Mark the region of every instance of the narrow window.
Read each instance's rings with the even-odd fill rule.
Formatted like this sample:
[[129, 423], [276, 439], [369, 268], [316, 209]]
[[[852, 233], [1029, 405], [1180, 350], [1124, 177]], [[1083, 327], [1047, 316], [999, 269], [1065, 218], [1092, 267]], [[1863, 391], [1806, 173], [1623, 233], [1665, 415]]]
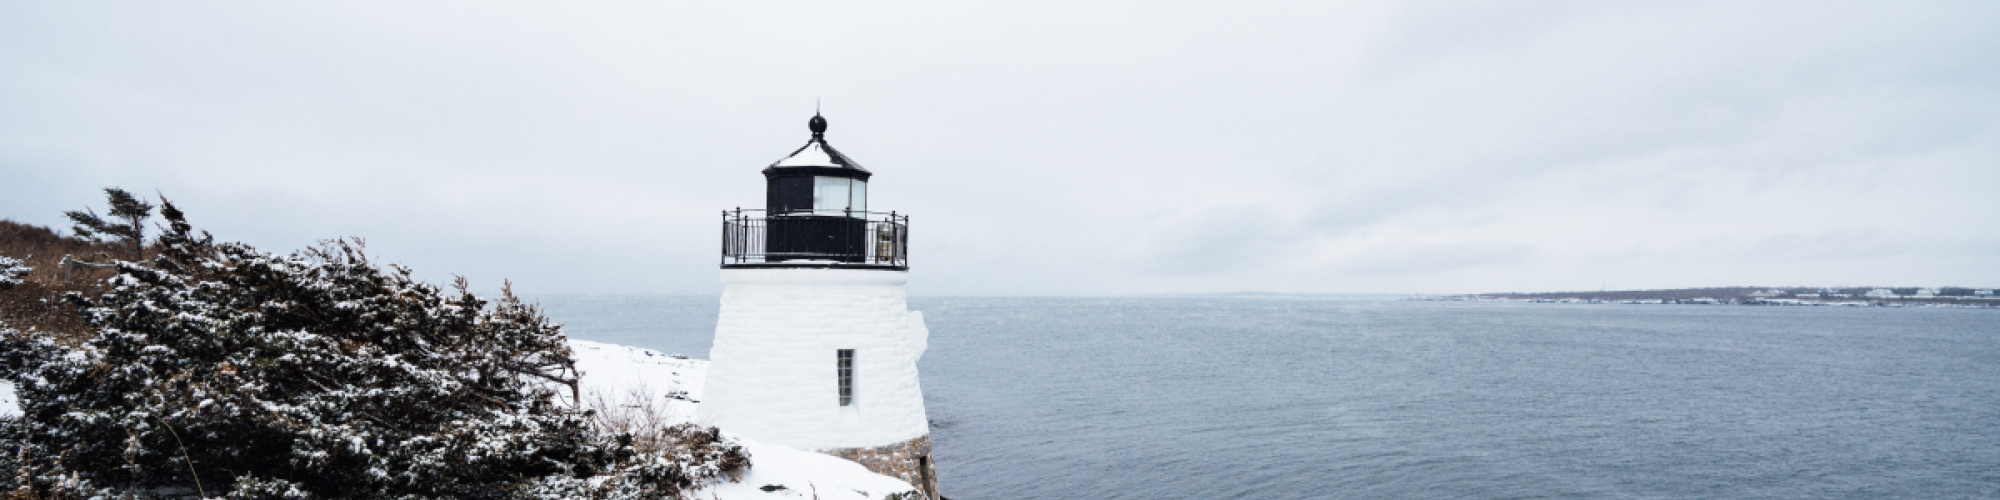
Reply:
[[853, 367], [854, 349], [839, 349], [837, 353], [837, 365], [839, 389], [839, 406], [848, 406], [852, 404], [853, 392]]

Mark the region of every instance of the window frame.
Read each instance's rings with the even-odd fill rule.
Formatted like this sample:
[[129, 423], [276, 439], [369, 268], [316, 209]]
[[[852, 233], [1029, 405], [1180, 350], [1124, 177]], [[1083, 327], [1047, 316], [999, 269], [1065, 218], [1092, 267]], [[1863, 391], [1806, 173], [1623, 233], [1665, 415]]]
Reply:
[[848, 216], [858, 218], [866, 218], [866, 187], [867, 181], [837, 176], [813, 176], [811, 183], [811, 213], [818, 215]]
[[839, 407], [853, 406], [854, 387], [853, 374], [855, 349], [838, 349], [836, 353], [836, 365], [839, 402]]

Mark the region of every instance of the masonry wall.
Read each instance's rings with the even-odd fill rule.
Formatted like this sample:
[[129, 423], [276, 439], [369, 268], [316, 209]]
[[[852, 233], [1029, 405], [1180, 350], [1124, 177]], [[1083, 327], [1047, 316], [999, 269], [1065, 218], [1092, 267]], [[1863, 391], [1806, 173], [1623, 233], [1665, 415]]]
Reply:
[[[919, 313], [908, 311], [903, 288], [908, 272], [846, 269], [723, 269], [725, 287], [698, 421], [747, 438], [807, 450], [861, 449], [896, 446], [927, 436], [929, 430], [915, 363], [925, 349], [928, 332]], [[854, 404], [839, 406], [836, 352], [841, 349], [855, 349]]]
[[821, 450], [824, 453], [857, 462], [873, 472], [901, 479], [917, 487], [931, 499], [938, 499], [935, 467], [929, 458], [931, 454], [930, 436], [926, 435], [918, 438], [886, 446]]

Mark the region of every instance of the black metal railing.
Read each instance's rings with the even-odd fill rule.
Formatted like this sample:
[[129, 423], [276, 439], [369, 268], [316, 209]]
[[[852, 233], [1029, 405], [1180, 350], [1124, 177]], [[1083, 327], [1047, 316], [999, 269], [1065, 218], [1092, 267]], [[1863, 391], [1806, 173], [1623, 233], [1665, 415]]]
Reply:
[[805, 212], [768, 216], [760, 209], [723, 211], [722, 254], [721, 265], [725, 267], [809, 266], [907, 268], [908, 216], [895, 213], [861, 212], [843, 212], [839, 215]]

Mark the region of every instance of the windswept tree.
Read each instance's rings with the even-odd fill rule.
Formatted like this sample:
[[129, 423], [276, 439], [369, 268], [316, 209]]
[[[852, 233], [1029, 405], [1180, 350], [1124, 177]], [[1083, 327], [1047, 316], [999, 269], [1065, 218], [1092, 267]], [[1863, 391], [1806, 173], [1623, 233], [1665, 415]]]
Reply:
[[[450, 290], [417, 281], [406, 267], [373, 265], [356, 242], [336, 241], [293, 255], [276, 255], [195, 233], [174, 205], [162, 198], [163, 229], [156, 256], [148, 262], [120, 261], [109, 291], [97, 297], [69, 296], [87, 314], [93, 331], [81, 346], [65, 345], [0, 326], [0, 375], [16, 384], [23, 415], [15, 422], [0, 422], [0, 467], [9, 498], [114, 498], [193, 495], [253, 499], [378, 499], [628, 498], [669, 496], [748, 462], [740, 448], [706, 428], [694, 453], [638, 462], [632, 435], [594, 432], [590, 413], [574, 404], [578, 374], [560, 326], [507, 292], [492, 302], [469, 293], [462, 279]], [[617, 491], [605, 490], [605, 476], [623, 479]]]
[[73, 229], [77, 236], [93, 240], [122, 242], [131, 249], [130, 259], [137, 260], [143, 257], [145, 221], [150, 217], [155, 206], [118, 187], [105, 188], [108, 199], [110, 220], [101, 217], [88, 207], [83, 211], [68, 211], [64, 213], [75, 223]]

